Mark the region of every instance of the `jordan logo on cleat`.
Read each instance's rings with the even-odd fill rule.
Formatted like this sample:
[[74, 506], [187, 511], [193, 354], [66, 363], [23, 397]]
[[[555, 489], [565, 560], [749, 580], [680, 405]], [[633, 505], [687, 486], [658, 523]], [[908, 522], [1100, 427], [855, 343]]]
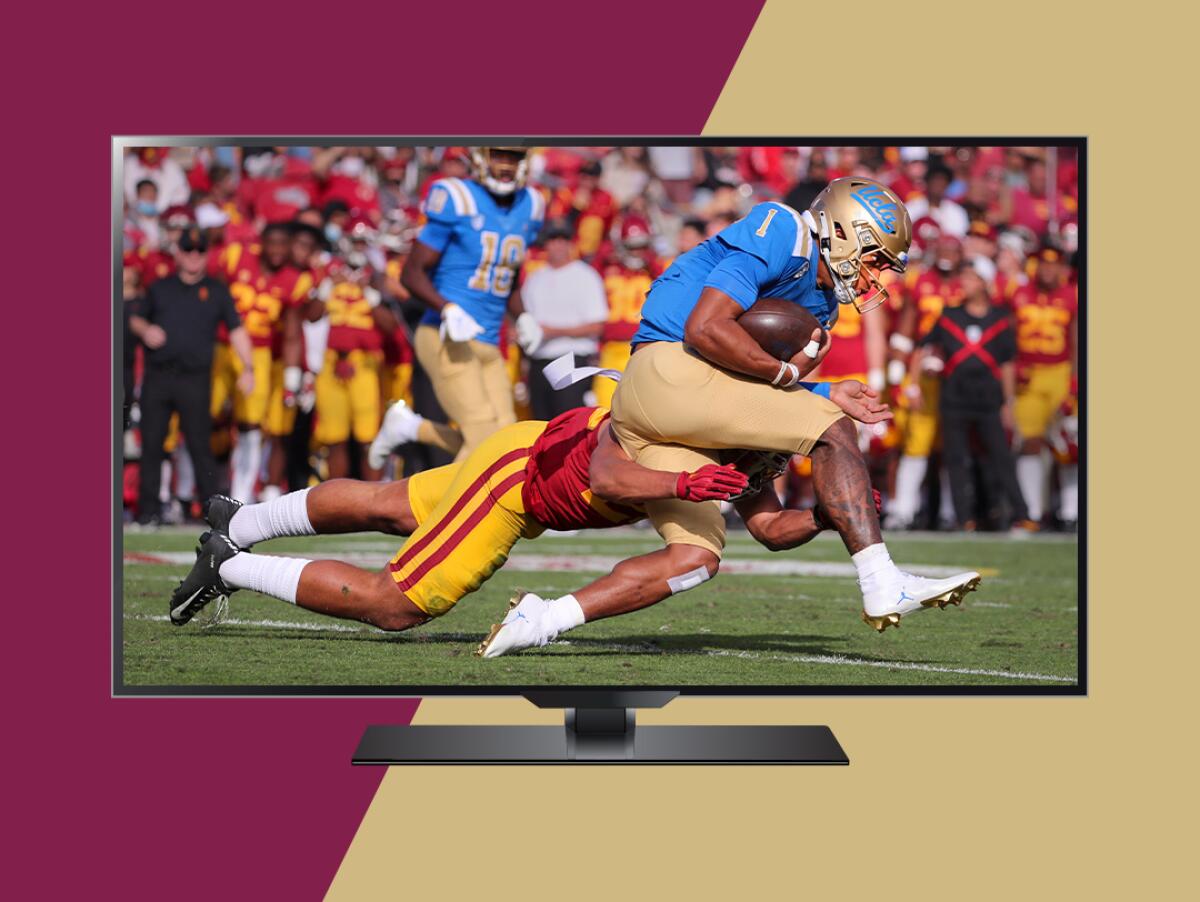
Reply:
[[914, 596], [908, 595], [906, 591], [902, 589], [900, 595], [900, 597], [897, 603], [898, 605], [902, 604], [907, 600], [914, 600]]

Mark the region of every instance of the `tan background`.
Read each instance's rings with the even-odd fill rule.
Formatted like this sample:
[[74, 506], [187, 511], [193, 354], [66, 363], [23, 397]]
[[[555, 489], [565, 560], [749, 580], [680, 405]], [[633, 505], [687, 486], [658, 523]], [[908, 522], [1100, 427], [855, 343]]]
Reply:
[[[1194, 534], [1195, 490], [1177, 463], [1193, 419], [1190, 386], [1166, 368], [1187, 358], [1195, 335], [1194, 227], [1196, 195], [1194, 24], [1173, 19], [1177, 7], [1151, 2], [1123, 8], [1120, 20], [1099, 5], [1059, 11], [1048, 2], [803, 4], [769, 0], [708, 122], [706, 134], [798, 135], [1081, 134], [1090, 138], [1089, 376], [1091, 695], [1086, 699], [916, 699], [680, 700], [640, 722], [830, 723], [853, 761], [849, 768], [414, 768], [389, 771], [329, 892], [329, 900], [401, 898], [772, 898], [809, 896], [904, 899], [1178, 898], [1194, 893], [1196, 779], [1194, 628], [1184, 608], [1198, 603], [1185, 540]], [[557, 722], [522, 701], [442, 700], [423, 702], [415, 722]], [[1163, 265], [1155, 287], [1149, 266]]]

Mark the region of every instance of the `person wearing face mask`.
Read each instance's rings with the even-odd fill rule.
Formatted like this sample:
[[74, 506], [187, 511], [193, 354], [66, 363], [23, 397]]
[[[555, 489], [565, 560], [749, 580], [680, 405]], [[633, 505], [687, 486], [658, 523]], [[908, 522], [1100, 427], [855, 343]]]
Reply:
[[134, 202], [130, 205], [127, 227], [140, 235], [139, 247], [158, 248], [163, 237], [159, 221], [158, 190], [155, 182], [149, 179], [143, 179], [136, 185]]

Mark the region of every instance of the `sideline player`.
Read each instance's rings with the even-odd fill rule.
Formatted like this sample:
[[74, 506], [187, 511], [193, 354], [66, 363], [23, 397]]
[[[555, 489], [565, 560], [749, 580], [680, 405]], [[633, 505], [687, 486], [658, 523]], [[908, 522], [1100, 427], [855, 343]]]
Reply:
[[[1064, 261], [1058, 249], [1048, 246], [1039, 251], [1033, 282], [1018, 288], [1009, 301], [1016, 320], [1018, 386], [1014, 413], [1021, 444], [1016, 466], [1018, 480], [1032, 521], [1039, 524], [1044, 514], [1050, 463], [1047, 437], [1064, 408], [1073, 413], [1077, 382], [1078, 300], [1075, 286], [1067, 282]], [[1060, 496], [1059, 517], [1067, 530], [1074, 528], [1078, 517], [1078, 465], [1069, 460], [1059, 463]]]
[[[256, 253], [241, 243], [230, 244], [225, 250], [221, 264], [239, 313], [252, 342], [253, 391], [246, 395], [236, 387], [242, 364], [229, 350], [227, 343], [219, 344], [214, 357], [211, 411], [214, 420], [220, 420], [226, 404], [231, 401], [239, 438], [233, 456], [231, 495], [240, 500], [252, 500], [262, 460], [262, 433], [271, 403], [273, 390], [278, 389], [278, 405], [282, 408], [282, 384], [282, 362], [277, 369], [273, 364], [273, 349], [285, 307], [304, 302], [311, 290], [311, 281], [290, 265], [291, 229], [284, 223], [272, 223], [263, 230], [261, 251]], [[295, 352], [281, 348], [285, 360]], [[288, 335], [289, 346], [296, 336]]]
[[[250, 588], [320, 613], [364, 621], [386, 630], [405, 630], [445, 613], [501, 567], [518, 538], [534, 538], [547, 528], [604, 528], [642, 519], [641, 504], [658, 499], [679, 499], [679, 504], [727, 498], [746, 489], [748, 478], [733, 467], [707, 464], [695, 473], [667, 473], [645, 469], [630, 461], [608, 434], [607, 410], [577, 407], [548, 423], [533, 420], [511, 425], [485, 440], [463, 463], [436, 468], [390, 484], [337, 479], [263, 503], [246, 506], [219, 495], [209, 500], [205, 513], [212, 530], [202, 536], [196, 564], [171, 597], [171, 621], [184, 624], [207, 603], [240, 588]], [[353, 532], [363, 529], [411, 537], [382, 572], [371, 572], [334, 561], [313, 561], [249, 553], [250, 546], [274, 537]], [[789, 512], [786, 528], [773, 533], [806, 540], [816, 533], [811, 516]], [[604, 474], [601, 483], [590, 480], [589, 474]]]
[[[777, 201], [758, 204], [744, 217], [677, 259], [649, 291], [629, 364], [613, 398], [613, 433], [634, 461], [655, 469], [691, 469], [714, 458], [713, 450], [741, 448], [808, 455], [812, 460], [814, 492], [855, 563], [863, 596], [863, 619], [877, 631], [899, 623], [900, 617], [935, 604], [956, 603], [979, 583], [979, 575], [971, 571], [946, 580], [930, 580], [902, 572], [892, 561], [882, 537], [856, 430], [843, 411], [868, 424], [891, 416], [874, 391], [858, 382], [800, 384], [800, 379], [819, 364], [830, 342], [817, 349], [819, 334], [789, 362], [773, 359], [736, 321], [760, 297], [782, 298], [804, 306], [826, 329], [834, 323], [840, 305], [855, 304], [862, 314], [886, 302], [887, 292], [879, 278], [884, 268], [903, 272], [911, 239], [911, 224], [905, 207], [889, 188], [868, 178], [848, 177], [832, 181], [803, 214]], [[690, 545], [707, 555], [698, 579], [716, 572], [724, 542], [724, 522], [716, 503], [648, 510], [651, 521], [668, 545]]]
[[474, 179], [442, 178], [434, 183], [424, 204], [426, 220], [402, 269], [401, 282], [410, 294], [429, 308], [415, 334], [414, 347], [417, 359], [429, 376], [440, 405], [463, 432], [464, 442], [458, 458], [462, 460], [490, 434], [516, 421], [510, 381], [498, 346], [500, 329], [506, 310], [515, 317], [517, 342], [529, 354], [542, 340], [541, 327], [525, 311], [515, 282], [528, 246], [535, 240], [544, 219], [545, 202], [537, 188], [526, 187], [527, 149], [514, 147], [481, 147], [472, 150]]

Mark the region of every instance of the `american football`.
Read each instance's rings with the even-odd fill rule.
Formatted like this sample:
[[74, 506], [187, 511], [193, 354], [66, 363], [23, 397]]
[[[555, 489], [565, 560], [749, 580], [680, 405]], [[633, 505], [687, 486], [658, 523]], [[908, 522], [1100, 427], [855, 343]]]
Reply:
[[799, 305], [779, 298], [761, 298], [737, 319], [738, 324], [756, 340], [762, 348], [774, 357], [781, 360], [789, 360], [803, 349], [810, 341], [814, 330], [821, 329], [821, 342], [826, 334], [814, 315]]

